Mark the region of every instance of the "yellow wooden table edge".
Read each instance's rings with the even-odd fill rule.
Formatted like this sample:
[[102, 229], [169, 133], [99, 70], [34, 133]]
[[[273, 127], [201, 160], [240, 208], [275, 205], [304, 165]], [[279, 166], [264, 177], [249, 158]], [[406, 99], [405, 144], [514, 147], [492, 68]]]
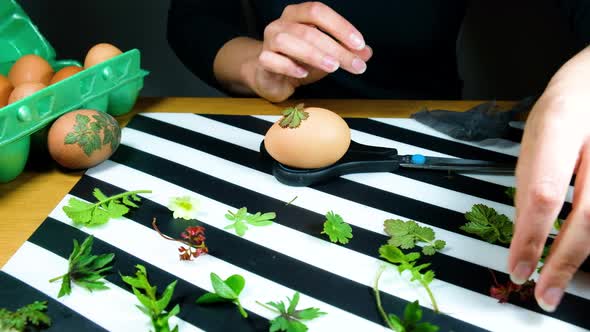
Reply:
[[[138, 113], [158, 112], [245, 115], [278, 115], [280, 110], [304, 101], [307, 106], [325, 107], [345, 117], [374, 117], [407, 118], [413, 113], [425, 108], [430, 109], [443, 109], [463, 111], [486, 101], [480, 100], [381, 100], [327, 99], [291, 100], [282, 103], [274, 104], [260, 98], [212, 98], [171, 97], [167, 98], [139, 98], [132, 112], [118, 118], [119, 123], [124, 126]], [[28, 165], [26, 170], [16, 179], [8, 183], [0, 184], [0, 266], [3, 266], [18, 249], [32, 234], [61, 200], [79, 180], [84, 171], [75, 171], [69, 172], [56, 168], [54, 164], [43, 167], [36, 165]], [[511, 101], [497, 101], [498, 107], [507, 108], [515, 103]]]

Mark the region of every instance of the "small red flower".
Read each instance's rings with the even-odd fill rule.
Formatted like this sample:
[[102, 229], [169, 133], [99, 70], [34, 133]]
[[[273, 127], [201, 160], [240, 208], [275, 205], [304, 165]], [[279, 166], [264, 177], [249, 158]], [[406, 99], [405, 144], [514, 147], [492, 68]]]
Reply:
[[152, 224], [153, 228], [163, 237], [168, 240], [180, 242], [188, 246], [188, 249], [182, 246], [178, 248], [180, 260], [191, 260], [200, 256], [208, 253], [209, 251], [205, 243], [205, 228], [202, 226], [191, 226], [186, 228], [181, 234], [182, 239], [177, 239], [169, 237], [161, 232], [156, 225], [156, 220], [154, 217]]
[[505, 284], [499, 284], [492, 270], [491, 272], [494, 284], [490, 288], [490, 296], [496, 298], [500, 303], [504, 303], [508, 302], [512, 294], [518, 294], [521, 301], [526, 302], [533, 298], [534, 294], [534, 289], [536, 284], [534, 280], [529, 280], [521, 285], [515, 285], [512, 281], [508, 280]]

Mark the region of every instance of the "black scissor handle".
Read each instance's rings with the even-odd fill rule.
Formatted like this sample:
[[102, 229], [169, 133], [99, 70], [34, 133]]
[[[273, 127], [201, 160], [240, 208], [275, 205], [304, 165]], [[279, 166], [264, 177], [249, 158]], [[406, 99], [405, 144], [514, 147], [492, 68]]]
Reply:
[[264, 158], [269, 158], [272, 162], [272, 172], [274, 177], [281, 183], [292, 186], [308, 186], [312, 184], [321, 183], [345, 174], [375, 172], [391, 172], [396, 170], [399, 166], [400, 160], [396, 149], [364, 145], [353, 141], [352, 140], [349, 148], [343, 157], [334, 164], [323, 168], [315, 169], [302, 169], [292, 168], [281, 164], [273, 159], [264, 148], [264, 141], [260, 146], [260, 151]]

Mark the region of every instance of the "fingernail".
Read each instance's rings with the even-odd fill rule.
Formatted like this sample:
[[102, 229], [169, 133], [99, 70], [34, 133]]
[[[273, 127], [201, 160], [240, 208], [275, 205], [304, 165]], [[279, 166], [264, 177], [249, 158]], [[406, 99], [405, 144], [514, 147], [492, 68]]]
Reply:
[[307, 77], [308, 73], [308, 71], [300, 67], [297, 67], [295, 70], [295, 76], [299, 78], [303, 78]]
[[546, 290], [541, 299], [538, 300], [539, 306], [544, 310], [548, 312], [554, 312], [556, 309], [564, 293], [563, 289], [559, 288], [550, 288]]
[[358, 35], [355, 33], [351, 33], [349, 38], [353, 46], [356, 50], [360, 50], [364, 48], [365, 47], [365, 43], [363, 39]]
[[365, 62], [358, 58], [354, 58], [352, 62], [352, 67], [355, 71], [355, 72], [359, 74], [364, 73], [367, 67]]
[[339, 64], [337, 60], [329, 56], [325, 56], [322, 60], [322, 66], [329, 72], [331, 72], [337, 70], [339, 66]]
[[533, 265], [527, 262], [519, 262], [516, 266], [515, 268], [510, 275], [511, 281], [515, 284], [520, 285], [524, 284], [532, 273], [534, 268]]

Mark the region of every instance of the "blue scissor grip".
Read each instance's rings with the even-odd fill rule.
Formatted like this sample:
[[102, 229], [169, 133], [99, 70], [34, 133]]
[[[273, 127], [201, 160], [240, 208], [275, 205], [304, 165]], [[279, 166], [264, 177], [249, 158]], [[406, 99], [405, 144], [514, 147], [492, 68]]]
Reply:
[[426, 160], [426, 157], [423, 155], [419, 154], [415, 154], [411, 156], [411, 163], [413, 164], [420, 165], [425, 164]]

